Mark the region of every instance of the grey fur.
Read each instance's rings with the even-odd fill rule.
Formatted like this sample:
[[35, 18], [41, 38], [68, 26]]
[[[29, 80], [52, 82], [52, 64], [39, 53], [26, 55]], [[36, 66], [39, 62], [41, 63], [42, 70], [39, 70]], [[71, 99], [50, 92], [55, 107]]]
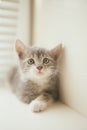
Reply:
[[[9, 76], [9, 81], [11, 85], [11, 87], [13, 91], [17, 96], [20, 100], [26, 103], [29, 103], [37, 98], [39, 98], [41, 100], [46, 102], [47, 103], [52, 100], [53, 101], [59, 100], [58, 99], [58, 90], [57, 86], [58, 78], [57, 64], [57, 60], [54, 59], [54, 54], [51, 53], [53, 52], [42, 48], [38, 48], [32, 47], [31, 48], [25, 47], [21, 55], [20, 48], [17, 48], [18, 46], [16, 45], [16, 50], [18, 54], [19, 56], [19, 66], [14, 67], [11, 71], [10, 75]], [[28, 62], [29, 58], [33, 58], [35, 61], [35, 66], [37, 67], [39, 65], [43, 66], [43, 68], [45, 72], [49, 69], [51, 72], [49, 76], [47, 78], [47, 82], [43, 82], [42, 87], [40, 81], [38, 82], [40, 83], [34, 82], [30, 77], [30, 79], [26, 79], [24, 80], [21, 78], [22, 76], [25, 77], [27, 72], [33, 65], [29, 65]], [[48, 58], [50, 62], [48, 64], [44, 65], [42, 61], [46, 57]], [[21, 45], [23, 48], [22, 42]], [[17, 49], [18, 49], [20, 50], [17, 51]], [[20, 43], [15, 43], [18, 44]]]

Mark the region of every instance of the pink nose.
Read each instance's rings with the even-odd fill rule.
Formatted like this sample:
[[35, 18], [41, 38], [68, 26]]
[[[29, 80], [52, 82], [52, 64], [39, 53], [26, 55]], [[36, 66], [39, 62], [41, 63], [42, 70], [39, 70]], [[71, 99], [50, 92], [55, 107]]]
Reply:
[[37, 69], [40, 70], [44, 67], [41, 66], [37, 66]]

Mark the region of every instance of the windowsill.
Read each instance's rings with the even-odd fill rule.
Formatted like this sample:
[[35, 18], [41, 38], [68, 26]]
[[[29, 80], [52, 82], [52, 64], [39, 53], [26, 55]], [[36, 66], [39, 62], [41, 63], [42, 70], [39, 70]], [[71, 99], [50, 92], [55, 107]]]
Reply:
[[59, 102], [57, 103], [52, 104], [46, 111], [39, 113], [32, 113], [29, 109], [29, 105], [24, 104], [17, 99], [9, 90], [2, 88], [0, 88], [0, 129], [3, 130], [37, 130], [86, 130], [87, 128], [87, 119], [69, 108], [65, 105]]

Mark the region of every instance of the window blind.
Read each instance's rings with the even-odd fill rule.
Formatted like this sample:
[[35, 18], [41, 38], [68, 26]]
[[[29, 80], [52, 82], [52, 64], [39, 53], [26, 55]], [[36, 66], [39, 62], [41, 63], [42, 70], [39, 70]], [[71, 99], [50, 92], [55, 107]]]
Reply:
[[18, 22], [19, 2], [20, 4], [19, 0], [0, 0], [0, 79], [3, 79], [6, 74], [6, 73], [10, 67], [10, 66], [14, 64], [14, 58], [13, 60], [14, 56], [14, 48], [13, 50], [14, 46], [14, 41], [16, 37], [17, 31]]

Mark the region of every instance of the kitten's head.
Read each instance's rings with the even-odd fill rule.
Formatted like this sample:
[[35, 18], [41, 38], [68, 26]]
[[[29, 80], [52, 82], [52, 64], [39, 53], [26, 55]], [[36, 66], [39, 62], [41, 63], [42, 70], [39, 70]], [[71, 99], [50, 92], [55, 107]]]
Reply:
[[50, 77], [52, 75], [56, 72], [57, 63], [57, 59], [58, 59], [62, 50], [62, 45], [60, 44], [55, 48], [51, 50], [47, 50], [42, 48], [30, 47], [26, 47], [21, 41], [17, 40], [16, 43], [16, 50], [19, 57], [20, 64], [20, 68], [22, 73], [22, 76], [26, 79], [34, 80], [34, 77], [37, 81], [38, 77], [40, 79], [45, 77], [46, 78]]

